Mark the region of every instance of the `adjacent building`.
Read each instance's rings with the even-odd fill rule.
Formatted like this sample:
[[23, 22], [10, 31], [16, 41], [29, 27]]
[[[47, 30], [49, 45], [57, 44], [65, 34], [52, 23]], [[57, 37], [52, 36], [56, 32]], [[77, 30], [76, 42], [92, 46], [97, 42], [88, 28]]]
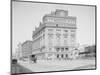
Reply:
[[64, 10], [56, 9], [56, 11], [54, 12], [52, 12], [49, 14], [44, 15], [44, 16], [41, 23], [40, 24], [38, 28], [35, 28], [35, 31], [33, 31], [33, 35], [32, 36], [33, 40], [32, 47], [32, 54], [36, 55], [38, 59], [52, 60], [55, 59], [63, 59], [72, 58], [78, 55], [77, 50], [75, 44], [76, 46], [76, 28], [77, 30], [76, 23], [76, 17], [72, 16], [70, 16], [68, 15], [68, 11]]
[[17, 46], [15, 54], [15, 58], [20, 59], [22, 56], [22, 44], [20, 42]]
[[31, 54], [32, 56], [32, 41], [26, 40], [28, 41], [26, 41], [21, 45], [22, 47], [22, 57], [24, 58], [28, 58]]

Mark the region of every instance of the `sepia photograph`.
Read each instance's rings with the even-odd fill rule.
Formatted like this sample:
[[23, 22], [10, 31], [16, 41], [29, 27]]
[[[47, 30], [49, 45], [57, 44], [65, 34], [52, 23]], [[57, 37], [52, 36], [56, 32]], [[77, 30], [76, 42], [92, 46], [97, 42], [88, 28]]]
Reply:
[[75, 4], [59, 3], [39, 2], [32, 1], [28, 1], [12, 0], [11, 3], [11, 74], [29, 74], [51, 72], [64, 72], [71, 71], [90, 70], [96, 70], [96, 5], [87, 5]]

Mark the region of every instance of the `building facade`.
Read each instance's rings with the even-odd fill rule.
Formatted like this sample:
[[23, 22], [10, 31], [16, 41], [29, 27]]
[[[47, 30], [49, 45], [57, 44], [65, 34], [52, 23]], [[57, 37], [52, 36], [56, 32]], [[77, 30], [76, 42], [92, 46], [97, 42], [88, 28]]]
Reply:
[[75, 57], [75, 53], [77, 57], [78, 54], [77, 51], [75, 44], [76, 46], [76, 28], [77, 30], [76, 25], [76, 17], [70, 16], [68, 16], [68, 11], [64, 10], [56, 9], [56, 11], [54, 12], [52, 12], [49, 14], [44, 15], [44, 16], [41, 23], [40, 24], [38, 28], [35, 28], [35, 31], [33, 31], [33, 37], [32, 35], [33, 41], [32, 50], [32, 54], [36, 55], [38, 59], [45, 59], [47, 60], [60, 59], [58, 60], [63, 59], [71, 58]]
[[34, 42], [30, 41], [26, 41], [21, 45], [22, 47], [22, 57], [25, 58], [29, 58], [30, 56], [31, 54], [32, 56], [32, 43]]

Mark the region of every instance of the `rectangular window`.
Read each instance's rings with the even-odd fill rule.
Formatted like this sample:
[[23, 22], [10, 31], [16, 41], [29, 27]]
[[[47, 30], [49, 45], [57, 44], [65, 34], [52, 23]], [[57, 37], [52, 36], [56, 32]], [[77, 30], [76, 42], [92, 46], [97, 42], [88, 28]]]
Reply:
[[57, 40], [58, 39], [60, 39], [61, 34], [60, 33], [56, 33]]
[[56, 29], [56, 31], [61, 31], [61, 29]]
[[66, 52], [68, 49], [69, 48], [65, 48]]
[[68, 30], [64, 30], [64, 32], [68, 32]]
[[68, 34], [63, 34], [64, 38], [67, 38], [68, 36]]
[[53, 50], [51, 49], [53, 48], [49, 48], [49, 51]]
[[49, 47], [52, 47], [54, 45], [52, 44], [54, 43], [50, 42], [48, 43]]
[[67, 40], [64, 40], [64, 45], [67, 46], [68, 44]]
[[59, 52], [60, 50], [60, 48], [56, 48], [56, 51]]
[[75, 30], [71, 30], [71, 32], [75, 32]]
[[48, 54], [48, 57], [52, 56], [54, 54]]
[[64, 48], [61, 48], [61, 52], [65, 51], [64, 50]]
[[48, 29], [48, 31], [53, 31], [53, 29]]
[[75, 38], [75, 34], [74, 33], [70, 35], [72, 37], [70, 38]]
[[43, 34], [43, 39], [45, 39], [45, 34]]
[[48, 33], [48, 38], [50, 38], [48, 39], [53, 38], [53, 33]]

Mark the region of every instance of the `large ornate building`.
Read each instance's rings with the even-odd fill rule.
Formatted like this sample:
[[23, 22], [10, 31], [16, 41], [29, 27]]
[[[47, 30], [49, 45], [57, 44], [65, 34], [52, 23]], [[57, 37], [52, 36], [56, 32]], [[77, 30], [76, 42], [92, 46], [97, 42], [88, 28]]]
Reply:
[[[76, 17], [70, 16], [68, 16], [68, 11], [64, 10], [56, 9], [56, 11], [54, 12], [49, 13], [51, 14], [46, 14], [43, 18], [41, 23], [40, 24], [38, 28], [35, 28], [35, 31], [33, 31], [33, 37], [32, 35], [33, 41], [32, 50], [32, 54], [36, 55], [38, 59], [48, 59], [46, 60], [51, 59], [51, 60], [54, 59], [63, 59], [72, 58], [73, 56], [73, 52], [75, 55], [76, 45], [75, 47], [76, 43]], [[77, 56], [77, 53], [76, 54]]]

